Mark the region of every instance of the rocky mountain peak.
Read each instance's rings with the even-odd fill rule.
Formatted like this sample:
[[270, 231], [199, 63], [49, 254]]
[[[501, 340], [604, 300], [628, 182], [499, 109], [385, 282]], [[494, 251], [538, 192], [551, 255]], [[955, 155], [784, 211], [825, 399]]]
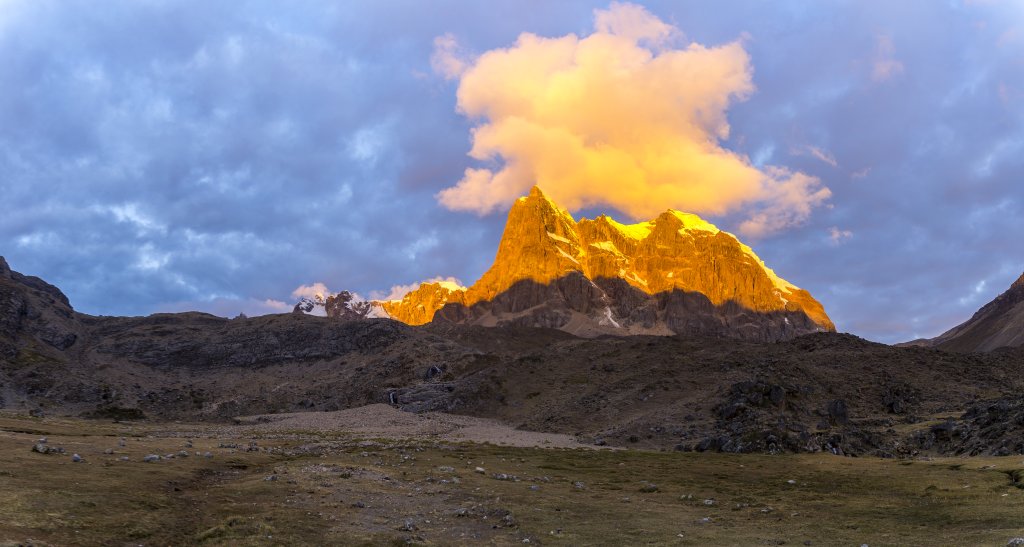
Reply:
[[660, 215], [656, 221], [659, 224], [667, 223], [677, 229], [685, 232], [694, 231], [702, 231], [716, 234], [721, 231], [718, 227], [695, 214], [681, 212], [673, 209], [670, 209]]
[[[606, 215], [578, 221], [536, 187], [513, 203], [492, 267], [466, 291], [452, 291], [433, 285], [423, 285], [395, 303], [382, 303], [392, 317], [415, 325], [432, 320], [437, 312], [449, 304], [474, 312], [445, 312], [446, 320], [471, 320], [493, 325], [513, 320], [518, 324], [562, 327], [574, 323], [573, 332], [670, 334], [682, 330], [729, 332], [736, 330], [726, 317], [693, 319], [687, 312], [677, 317], [666, 311], [682, 305], [700, 308], [710, 316], [728, 308], [724, 315], [751, 318], [769, 317], [773, 327], [747, 325], [754, 338], [781, 339], [805, 332], [835, 330], [821, 305], [810, 294], [777, 276], [747, 245], [697, 215], [669, 209], [651, 221], [623, 225]], [[552, 312], [550, 299], [560, 302]], [[666, 324], [666, 312], [674, 318]], [[547, 314], [538, 320], [536, 314]]]
[[9, 278], [11, 274], [11, 270], [8, 264], [3, 256], [0, 256], [0, 277]]

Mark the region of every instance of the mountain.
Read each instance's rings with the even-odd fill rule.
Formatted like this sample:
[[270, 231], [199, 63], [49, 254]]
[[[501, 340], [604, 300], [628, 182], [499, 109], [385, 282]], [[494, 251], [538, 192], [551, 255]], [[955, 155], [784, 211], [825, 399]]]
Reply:
[[934, 346], [944, 350], [964, 352], [989, 351], [1003, 347], [1016, 347], [1024, 345], [1024, 274], [1013, 283], [1009, 289], [981, 308], [966, 322], [957, 326], [934, 339], [924, 341], [924, 345]]
[[329, 295], [325, 297], [321, 294], [316, 294], [313, 298], [303, 297], [297, 302], [293, 309], [293, 313], [329, 317], [344, 320], [352, 320], [382, 318], [391, 318], [384, 309], [381, 302], [364, 300], [356, 294], [349, 291], [342, 291], [336, 294]]
[[813, 332], [836, 330], [823, 308], [809, 293], [778, 277], [746, 244], [695, 215], [669, 210], [650, 221], [625, 226], [606, 216], [577, 221], [534, 186], [529, 195], [518, 199], [512, 206], [493, 266], [470, 288], [424, 284], [401, 300], [382, 304], [392, 318], [414, 325], [435, 322], [491, 326], [507, 325], [551, 327], [585, 337], [606, 334], [706, 334], [760, 341], [778, 341]]
[[[62, 291], [40, 279], [11, 271], [0, 257], [0, 408], [12, 411], [121, 420], [132, 419], [226, 421], [238, 416], [286, 412], [329, 411], [383, 402], [410, 412], [437, 410], [497, 420], [527, 430], [574, 434], [583, 442], [660, 449], [738, 452], [822, 452], [857, 455], [1007, 455], [1024, 453], [1024, 405], [1019, 378], [1024, 377], [1024, 348], [968, 356], [922, 347], [898, 348], [871, 343], [846, 334], [817, 333], [774, 344], [714, 337], [651, 336], [580, 338], [555, 329], [510, 327], [499, 329], [436, 323], [419, 329], [388, 319], [335, 320], [301, 312], [231, 319], [195, 312], [154, 314], [147, 317], [97, 317], [74, 311]], [[930, 416], [951, 416], [937, 424]]]

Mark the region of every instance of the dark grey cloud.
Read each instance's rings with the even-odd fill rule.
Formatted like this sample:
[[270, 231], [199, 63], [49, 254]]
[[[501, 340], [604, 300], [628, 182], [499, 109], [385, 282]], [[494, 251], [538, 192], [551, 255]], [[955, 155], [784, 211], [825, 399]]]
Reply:
[[[491, 262], [504, 218], [450, 212], [438, 206], [433, 194], [459, 180], [468, 161], [470, 123], [455, 112], [454, 85], [432, 74], [429, 60], [434, 37], [450, 32], [471, 52], [510, 45], [523, 30], [550, 36], [588, 32], [596, 2], [170, 2], [0, 0], [0, 250], [18, 270], [43, 276], [66, 290], [76, 308], [92, 314], [138, 314], [196, 308], [226, 315], [277, 310], [268, 300], [290, 303], [293, 288], [318, 281], [365, 294], [443, 274], [472, 282]], [[840, 328], [886, 343], [936, 334], [967, 317], [1024, 271], [1022, 189], [1024, 166], [1024, 10], [1009, 3], [906, 1], [902, 2], [644, 3], [699, 43], [718, 44], [743, 37], [754, 67], [757, 93], [732, 109], [729, 147], [769, 164], [784, 165], [819, 177], [833, 191], [832, 208], [817, 210], [806, 225], [752, 244], [781, 275], [816, 294]], [[735, 230], [739, 216], [711, 219]]]

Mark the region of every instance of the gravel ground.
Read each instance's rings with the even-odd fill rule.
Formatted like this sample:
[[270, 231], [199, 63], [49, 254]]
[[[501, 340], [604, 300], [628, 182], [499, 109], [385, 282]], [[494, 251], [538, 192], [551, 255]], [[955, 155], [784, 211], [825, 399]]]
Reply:
[[488, 443], [510, 446], [564, 448], [595, 448], [591, 445], [579, 443], [572, 436], [566, 435], [518, 430], [494, 420], [434, 412], [419, 414], [408, 413], [384, 404], [374, 404], [356, 408], [331, 412], [309, 412], [246, 416], [237, 418], [238, 423], [247, 429], [263, 432], [306, 431], [329, 431], [376, 438], [433, 438], [446, 441]]

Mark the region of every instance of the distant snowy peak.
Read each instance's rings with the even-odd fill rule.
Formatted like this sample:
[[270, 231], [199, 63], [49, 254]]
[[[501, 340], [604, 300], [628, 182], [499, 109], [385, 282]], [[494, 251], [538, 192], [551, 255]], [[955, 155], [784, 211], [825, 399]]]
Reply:
[[294, 307], [293, 312], [349, 320], [369, 318], [390, 318], [390, 316], [384, 309], [379, 302], [364, 300], [355, 293], [348, 291], [342, 291], [338, 293], [325, 296], [318, 294], [313, 298], [303, 297]]
[[[293, 309], [293, 313], [300, 313], [325, 316], [327, 314], [323, 312], [323, 305], [322, 301], [318, 304], [315, 300], [307, 297], [302, 297], [295, 305]], [[315, 313], [318, 311], [322, 313]]]

